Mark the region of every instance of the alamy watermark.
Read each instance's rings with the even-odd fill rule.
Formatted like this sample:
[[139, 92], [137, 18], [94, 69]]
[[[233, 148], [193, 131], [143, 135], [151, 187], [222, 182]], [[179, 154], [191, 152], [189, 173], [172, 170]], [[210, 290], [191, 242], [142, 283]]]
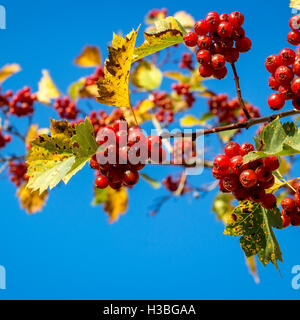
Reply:
[[6, 270], [4, 266], [0, 265], [0, 290], [5, 290], [6, 288]]
[[299, 290], [300, 288], [300, 265], [297, 265], [293, 266], [291, 273], [296, 275], [292, 278], [292, 280], [291, 284], [293, 289], [295, 290]]
[[0, 5], [0, 29], [6, 29], [6, 10], [4, 6]]

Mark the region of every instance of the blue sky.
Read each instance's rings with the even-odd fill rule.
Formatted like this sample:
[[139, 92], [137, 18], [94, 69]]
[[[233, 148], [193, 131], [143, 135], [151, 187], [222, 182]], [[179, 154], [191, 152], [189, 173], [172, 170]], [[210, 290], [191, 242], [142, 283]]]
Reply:
[[[68, 186], [60, 185], [52, 191], [44, 212], [31, 216], [26, 215], [20, 208], [15, 196], [15, 187], [6, 180], [0, 180], [1, 199], [0, 206], [0, 265], [5, 266], [7, 274], [7, 290], [0, 290], [0, 299], [299, 299], [300, 291], [293, 290], [291, 284], [292, 277], [291, 270], [294, 265], [300, 264], [299, 243], [299, 228], [290, 228], [276, 233], [282, 250], [285, 263], [280, 265], [281, 275], [270, 265], [265, 268], [259, 265], [261, 283], [256, 285], [248, 273], [238, 239], [223, 235], [223, 224], [217, 221], [211, 209], [215, 192], [206, 195], [204, 199], [196, 200], [186, 197], [168, 202], [156, 217], [149, 217], [149, 207], [159, 197], [168, 193], [164, 190], [154, 191], [142, 180], [130, 193], [130, 211], [112, 226], [107, 223], [107, 218], [100, 207], [91, 207], [93, 172], [87, 167], [71, 180]], [[51, 5], [41, 1], [22, 1], [11, 0], [0, 2], [7, 9], [7, 30], [0, 30], [1, 44], [1, 64], [16, 62], [22, 66], [23, 71], [6, 82], [3, 88], [15, 90], [29, 84], [35, 91], [43, 68], [49, 69], [60, 90], [65, 91], [70, 83], [90, 72], [76, 67], [71, 62], [86, 44], [100, 45], [104, 58], [107, 53], [106, 46], [112, 38], [112, 31], [129, 31], [143, 22], [145, 14], [154, 7], [168, 7], [170, 15], [179, 10], [186, 10], [199, 20], [209, 11], [228, 12], [239, 10], [246, 16], [245, 29], [253, 43], [253, 49], [248, 53], [242, 55], [237, 65], [245, 98], [261, 108], [263, 114], [267, 114], [266, 101], [270, 91], [267, 84], [268, 75], [264, 68], [264, 60], [269, 54], [276, 53], [287, 46], [288, 20], [292, 14], [287, 1], [219, 1], [190, 1], [186, 7], [182, 1], [151, 1], [151, 5], [140, 1], [88, 1], [83, 6], [82, 1], [51, 1]], [[227, 92], [231, 97], [235, 96], [232, 76], [230, 72], [228, 77], [223, 81], [210, 80], [209, 87], [218, 92]], [[43, 126], [49, 126], [49, 116], [57, 117], [53, 110], [39, 105], [35, 120]], [[145, 172], [158, 179], [177, 169], [152, 167], [145, 168]], [[193, 184], [200, 184], [213, 180], [209, 174], [193, 177]], [[218, 151], [212, 148], [215, 141], [213, 137], [204, 139], [212, 157]], [[250, 141], [253, 130], [240, 136], [238, 142]], [[198, 100], [199, 112], [207, 109], [205, 100]], [[294, 175], [299, 176], [299, 169], [295, 168]]]

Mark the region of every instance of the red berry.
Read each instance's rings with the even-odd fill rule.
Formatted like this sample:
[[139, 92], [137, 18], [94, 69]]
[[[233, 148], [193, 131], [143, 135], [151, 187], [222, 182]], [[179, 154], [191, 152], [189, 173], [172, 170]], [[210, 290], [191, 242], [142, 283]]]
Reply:
[[223, 69], [225, 65], [226, 62], [224, 56], [220, 54], [216, 54], [214, 55], [213, 55], [211, 59], [211, 63], [212, 67], [216, 70]]
[[287, 197], [285, 198], [281, 201], [281, 205], [283, 210], [288, 213], [293, 212], [295, 210], [296, 206], [294, 199], [290, 198], [291, 197]]
[[224, 13], [220, 15], [220, 21], [224, 21], [228, 22], [229, 20], [229, 15], [225, 13]]
[[250, 196], [250, 200], [254, 202], [262, 202], [263, 199], [265, 195], [266, 194], [264, 189], [260, 187], [254, 187], [249, 190]]
[[290, 226], [291, 222], [291, 217], [285, 213], [284, 209], [282, 212], [283, 227], [285, 228], [289, 226]]
[[251, 41], [248, 37], [245, 37], [241, 39], [236, 42], [236, 49], [240, 52], [246, 52], [250, 50], [252, 46], [252, 42]]
[[237, 143], [233, 141], [232, 141], [228, 143], [227, 143], [224, 150], [226, 157], [227, 155], [230, 159], [231, 158], [235, 156], [237, 156], [239, 155], [240, 145]]
[[281, 50], [279, 54], [280, 64], [283, 65], [288, 66], [294, 63], [296, 57], [296, 53], [291, 49], [287, 48], [285, 48]]
[[223, 183], [224, 181], [225, 180], [221, 179], [219, 181], [219, 191], [224, 193], [228, 193], [231, 192], [226, 189], [225, 188]]
[[240, 181], [242, 185], [246, 188], [250, 188], [255, 186], [257, 183], [257, 176], [255, 172], [253, 170], [249, 169], [248, 170], [244, 170], [240, 175]]
[[297, 30], [292, 30], [288, 33], [287, 40], [288, 42], [293, 45], [297, 45], [300, 44], [300, 32]]
[[273, 110], [279, 110], [283, 108], [285, 104], [285, 100], [283, 96], [278, 93], [273, 93], [275, 94], [270, 95], [268, 99], [268, 103], [269, 107]]
[[234, 191], [233, 194], [235, 198], [239, 201], [241, 201], [245, 200], [249, 198], [249, 192], [248, 188], [240, 187], [240, 188]]
[[271, 171], [275, 171], [275, 170], [279, 169], [280, 164], [278, 158], [275, 156], [269, 156], [265, 158], [264, 159], [264, 165], [267, 169]]
[[269, 86], [272, 90], [277, 91], [279, 88], [280, 84], [278, 83], [273, 75], [272, 74], [269, 78], [268, 82]]
[[291, 68], [286, 66], [281, 66], [277, 68], [275, 72], [275, 78], [278, 83], [283, 84], [289, 84], [292, 80], [294, 77], [294, 76], [293, 72]]
[[280, 65], [280, 60], [278, 56], [276, 55], [271, 55], [267, 57], [265, 61], [265, 66], [268, 72], [269, 71], [271, 73], [275, 73], [275, 72]]
[[212, 67], [210, 65], [206, 64], [202, 64], [201, 66], [200, 64], [199, 71], [200, 75], [205, 78], [207, 77], [211, 77], [212, 76], [214, 71]]
[[255, 172], [257, 176], [257, 180], [260, 182], [267, 182], [271, 180], [273, 176], [272, 173], [273, 172], [268, 170], [263, 166], [258, 166], [260, 167], [256, 168]]
[[237, 190], [240, 186], [239, 179], [237, 175], [233, 174], [228, 174], [230, 175], [225, 176], [223, 180], [223, 185], [226, 190], [231, 192]]
[[250, 143], [243, 143], [240, 147], [240, 148], [239, 152], [241, 156], [244, 156], [250, 152], [255, 150], [254, 146]]
[[93, 156], [90, 161], [90, 165], [92, 169], [99, 170], [100, 168], [100, 166], [96, 158], [96, 156]]
[[234, 26], [236, 28], [241, 27], [243, 25], [244, 21], [244, 15], [241, 13], [237, 11], [233, 12], [229, 15], [229, 21], [233, 27]]
[[237, 61], [239, 58], [239, 51], [234, 48], [224, 51], [224, 56], [225, 60], [229, 63], [233, 63]]
[[299, 209], [300, 205], [300, 194], [298, 193], [296, 193], [294, 197], [295, 204]]
[[233, 40], [237, 41], [238, 40], [243, 39], [245, 36], [245, 31], [244, 29], [240, 27], [241, 28], [234, 28], [232, 36]]
[[162, 145], [162, 142], [160, 137], [155, 135], [150, 135], [147, 139], [147, 144], [149, 152], [152, 148], [156, 148], [159, 147], [159, 149]]
[[226, 38], [231, 36], [233, 31], [232, 25], [228, 22], [224, 21], [220, 23], [217, 29], [218, 35], [221, 37]]
[[291, 87], [288, 83], [287, 85], [280, 85], [278, 89], [278, 93], [286, 100], [289, 100], [293, 98], [294, 97], [294, 93], [292, 92]]
[[209, 49], [211, 47], [212, 43], [212, 41], [210, 37], [203, 35], [198, 38], [197, 44], [200, 50], [201, 49]]
[[187, 32], [184, 36], [184, 41], [186, 46], [191, 47], [193, 47], [197, 45], [198, 37], [196, 33], [192, 32]]
[[298, 58], [300, 57], [296, 58], [294, 63], [292, 67], [293, 71], [295, 75], [300, 76], [300, 58]]
[[200, 20], [196, 22], [194, 26], [195, 33], [201, 36], [206, 35], [208, 32], [209, 31], [205, 21], [204, 20]]
[[289, 25], [292, 30], [298, 30], [300, 27], [300, 19], [299, 15], [294, 15], [296, 16], [291, 17], [289, 21]]
[[243, 157], [239, 155], [235, 156], [230, 159], [229, 165], [232, 172], [232, 173], [236, 174], [240, 174], [246, 168], [243, 163]]
[[214, 160], [213, 164], [215, 168], [216, 167], [219, 170], [224, 170], [228, 169], [229, 165], [229, 160], [230, 160], [228, 156], [224, 155], [218, 155]]
[[296, 110], [300, 110], [300, 99], [294, 99], [292, 102], [293, 105]]
[[127, 186], [132, 186], [136, 184], [138, 182], [139, 178], [139, 173], [136, 171], [130, 170], [128, 170], [124, 172], [123, 177], [123, 183]]
[[212, 172], [213, 177], [216, 179], [223, 179], [228, 173], [228, 169], [222, 170], [219, 169], [215, 167], [213, 167]]
[[300, 77], [298, 77], [296, 78], [292, 81], [291, 87], [291, 89], [298, 97], [300, 94]]
[[260, 185], [263, 189], [267, 189], [271, 188], [274, 184], [275, 183], [275, 179], [273, 175], [272, 175], [271, 179], [267, 182], [260, 182]]
[[208, 27], [209, 32], [212, 32], [216, 31], [220, 22], [220, 18], [218, 13], [214, 12], [209, 12], [211, 13], [208, 13], [205, 19], [206, 24]]
[[272, 209], [276, 207], [277, 202], [276, 197], [272, 194], [266, 194], [262, 200], [262, 206], [267, 209]]
[[206, 63], [206, 64], [210, 62], [211, 60], [211, 54], [209, 50], [205, 49], [202, 49], [197, 52], [196, 57], [197, 61], [201, 64]]
[[213, 75], [215, 78], [220, 80], [226, 77], [228, 71], [226, 67], [221, 68], [223, 69], [214, 70]]
[[97, 177], [96, 176], [95, 183], [96, 187], [100, 189], [103, 189], [107, 187], [108, 186], [108, 182], [109, 182], [106, 176], [102, 175]]

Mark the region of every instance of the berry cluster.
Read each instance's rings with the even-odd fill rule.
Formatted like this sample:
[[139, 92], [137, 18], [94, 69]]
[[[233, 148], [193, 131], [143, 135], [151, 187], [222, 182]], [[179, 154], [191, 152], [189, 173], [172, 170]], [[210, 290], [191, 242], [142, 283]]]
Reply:
[[75, 102], [71, 101], [69, 97], [65, 97], [63, 98], [57, 98], [54, 103], [54, 107], [57, 111], [60, 117], [63, 118], [67, 119], [72, 120], [76, 119], [77, 115], [78, 115], [79, 111], [76, 106]]
[[[163, 149], [161, 140], [158, 136], [152, 135], [146, 138], [140, 127], [136, 126], [128, 128], [126, 120], [116, 120], [112, 126], [105, 126], [98, 131], [97, 138], [98, 144], [102, 147], [102, 151], [100, 151], [90, 160], [90, 166], [97, 171], [95, 183], [96, 187], [101, 189], [105, 188], [109, 185], [112, 189], [119, 189], [122, 185], [130, 187], [136, 184], [139, 179], [139, 175], [138, 171], [144, 168], [146, 160], [149, 159], [157, 163], [165, 160], [166, 156], [165, 150]], [[111, 153], [113, 161], [109, 162], [109, 156]], [[108, 137], [113, 138], [113, 142], [111, 144]], [[102, 160], [106, 158], [106, 162]]]
[[300, 226], [300, 188], [299, 185], [293, 198], [289, 197], [284, 198], [281, 203], [282, 211], [283, 227], [287, 227], [291, 224], [294, 226]]
[[[247, 121], [247, 119], [243, 111], [244, 110], [240, 110], [240, 106], [237, 98], [230, 100], [228, 99], [228, 95], [224, 94], [220, 94], [214, 96], [208, 100], [209, 109], [212, 114], [218, 117], [219, 123], [230, 123], [238, 121], [241, 122]], [[250, 104], [246, 104], [246, 107], [252, 117], [260, 117], [260, 112], [258, 108], [253, 106]]]
[[192, 47], [199, 46], [196, 55], [197, 61], [200, 63], [199, 72], [202, 77], [210, 77], [212, 76], [218, 79], [222, 79], [226, 77], [227, 73], [226, 62], [233, 63], [237, 61], [240, 53], [246, 52], [250, 50], [252, 45], [251, 40], [245, 36], [245, 31], [242, 27], [244, 21], [244, 17], [242, 13], [236, 11], [229, 14], [224, 13], [220, 15], [215, 12], [209, 12], [204, 20], [197, 21], [194, 26], [194, 32], [187, 32], [184, 37], [184, 41], [187, 46]]
[[288, 33], [287, 40], [291, 45], [299, 45], [300, 43], [300, 19], [299, 15], [294, 15], [296, 16], [291, 17], [289, 21], [289, 25], [291, 29], [292, 30]]
[[4, 106], [8, 106], [9, 104], [9, 97], [10, 99], [13, 95], [13, 94], [12, 90], [8, 90], [4, 93], [1, 93], [1, 86], [0, 88], [0, 108]]
[[100, 66], [96, 68], [95, 72], [91, 75], [86, 77], [85, 80], [85, 84], [83, 85], [87, 86], [94, 85], [100, 79], [104, 78], [104, 69]]
[[174, 118], [174, 114], [172, 110], [172, 100], [170, 96], [164, 91], [162, 92], [153, 92], [153, 101], [155, 105], [155, 106], [158, 110], [155, 114], [157, 120], [162, 123], [165, 122], [169, 123], [173, 122]]
[[249, 143], [245, 143], [240, 146], [237, 142], [229, 142], [224, 149], [225, 154], [217, 156], [214, 160], [212, 173], [214, 177], [220, 181], [219, 183], [220, 191], [228, 193], [228, 192], [232, 192], [236, 199], [240, 201], [245, 200], [261, 203], [262, 206], [267, 209], [273, 209], [276, 205], [276, 197], [272, 194], [266, 192], [274, 183], [273, 171], [279, 169], [279, 161], [277, 157], [273, 156], [266, 157], [264, 160], [260, 159], [246, 164], [243, 163], [243, 156], [254, 150], [254, 146]]
[[[171, 192], [176, 192], [178, 189], [181, 181], [181, 177], [177, 178], [175, 178], [170, 175], [168, 175], [162, 182], [165, 188]], [[181, 196], [189, 191], [186, 180], [183, 188], [181, 192]]]
[[7, 143], [11, 142], [12, 139], [10, 135], [4, 134], [3, 135], [1, 128], [0, 131], [0, 148], [4, 148], [5, 147]]
[[184, 99], [186, 103], [189, 108], [192, 107], [193, 103], [195, 102], [195, 98], [192, 92], [188, 91], [190, 90], [190, 85], [185, 83], [177, 83], [172, 85], [172, 89], [178, 94], [176, 95], [184, 96]]
[[27, 166], [25, 162], [16, 162], [13, 161], [9, 162], [9, 167], [10, 181], [14, 183], [15, 185], [15, 186], [19, 187], [23, 182], [28, 180], [27, 171]]
[[181, 69], [185, 69], [185, 68], [191, 71], [194, 70], [193, 64], [192, 55], [191, 53], [186, 53], [186, 52], [182, 54], [181, 60], [179, 66]]
[[36, 94], [32, 94], [30, 88], [26, 86], [22, 89], [18, 91], [17, 92], [12, 98], [9, 102], [9, 111], [10, 113], [19, 117], [24, 116], [26, 116], [33, 113], [34, 111], [33, 105], [37, 98]]

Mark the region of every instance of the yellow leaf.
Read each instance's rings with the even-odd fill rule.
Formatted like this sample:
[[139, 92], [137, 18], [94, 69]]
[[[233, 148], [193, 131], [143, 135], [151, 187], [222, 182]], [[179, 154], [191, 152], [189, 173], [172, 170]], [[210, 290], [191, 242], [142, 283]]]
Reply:
[[291, 163], [287, 161], [285, 157], [281, 157], [280, 160], [280, 166], [279, 171], [281, 174], [282, 175], [288, 174], [290, 171], [291, 167]]
[[96, 46], [91, 46], [87, 45], [83, 50], [79, 56], [75, 59], [74, 63], [79, 66], [84, 67], [94, 67], [98, 66], [102, 64], [101, 60], [101, 56], [99, 48]]
[[184, 116], [184, 117], [180, 119], [180, 123], [182, 127], [192, 127], [198, 125], [202, 125], [203, 123], [204, 122], [192, 115], [188, 115]]
[[40, 135], [44, 134], [48, 134], [49, 132], [50, 131], [46, 128], [40, 129], [38, 131], [38, 125], [32, 124], [29, 128], [27, 132], [25, 140], [25, 144], [27, 148], [31, 146], [31, 142], [35, 139]]
[[38, 85], [37, 99], [42, 103], [48, 105], [51, 103], [51, 99], [54, 99], [59, 97], [60, 96], [60, 92], [59, 91], [55, 85], [48, 71], [46, 70], [42, 70], [42, 77]]
[[107, 214], [108, 214], [109, 218], [109, 223], [111, 223], [116, 222], [119, 218], [119, 216], [125, 214], [128, 204], [128, 197], [127, 192], [125, 187], [120, 188], [119, 190], [115, 190], [109, 187], [107, 187], [107, 195], [106, 201], [104, 205], [104, 209]]
[[192, 29], [194, 27], [195, 21], [193, 17], [191, 15], [184, 11], [179, 11], [174, 14], [174, 18], [186, 29]]
[[298, 0], [291, 0], [290, 3], [290, 7], [294, 8], [298, 10], [300, 10], [300, 1]]
[[105, 63], [104, 75], [104, 79], [99, 80], [97, 83], [99, 96], [97, 97], [97, 101], [103, 104], [121, 107], [131, 107], [129, 95], [129, 81], [132, 58], [139, 27], [137, 30], [133, 30], [124, 38], [115, 34], [113, 36], [112, 46], [108, 47], [109, 53], [108, 58]]
[[32, 214], [41, 211], [48, 197], [48, 193], [49, 192], [45, 191], [39, 195], [39, 191], [32, 191], [31, 189], [27, 188], [27, 182], [20, 187], [18, 188], [17, 193], [22, 209], [25, 209], [28, 214]]
[[156, 89], [161, 85], [162, 79], [162, 72], [153, 64], [149, 62], [144, 60], [145, 61], [140, 61], [137, 66], [132, 73], [131, 78], [132, 83], [137, 87], [143, 89], [151, 91], [152, 90]]
[[97, 98], [98, 94], [98, 88], [96, 84], [92, 84], [94, 85], [85, 86], [81, 88], [79, 92], [79, 96], [82, 98]]
[[258, 272], [256, 262], [255, 255], [254, 255], [250, 257], [246, 257], [246, 262], [249, 272], [252, 276], [255, 282], [255, 283], [259, 283], [260, 281], [258, 274]]
[[[133, 108], [137, 122], [140, 124], [144, 123], [144, 122], [149, 120], [153, 117], [152, 116], [149, 111], [153, 109], [155, 105], [153, 101], [151, 100], [145, 99], [147, 100], [142, 100], [137, 106]], [[124, 107], [123, 114], [129, 126], [135, 125], [136, 124], [135, 119], [131, 110], [127, 108], [125, 109]]]
[[183, 37], [185, 33], [184, 29], [178, 21], [172, 17], [168, 17], [166, 18], [155, 22], [155, 27], [148, 32], [144, 32], [145, 40], [143, 44], [136, 48], [135, 47], [133, 61], [136, 61], [146, 56], [154, 53], [163, 49], [179, 43], [183, 42]]
[[0, 84], [2, 83], [8, 78], [14, 74], [20, 71], [21, 70], [21, 66], [20, 68], [19, 64], [13, 63], [15, 64], [7, 64], [3, 66], [0, 70]]

